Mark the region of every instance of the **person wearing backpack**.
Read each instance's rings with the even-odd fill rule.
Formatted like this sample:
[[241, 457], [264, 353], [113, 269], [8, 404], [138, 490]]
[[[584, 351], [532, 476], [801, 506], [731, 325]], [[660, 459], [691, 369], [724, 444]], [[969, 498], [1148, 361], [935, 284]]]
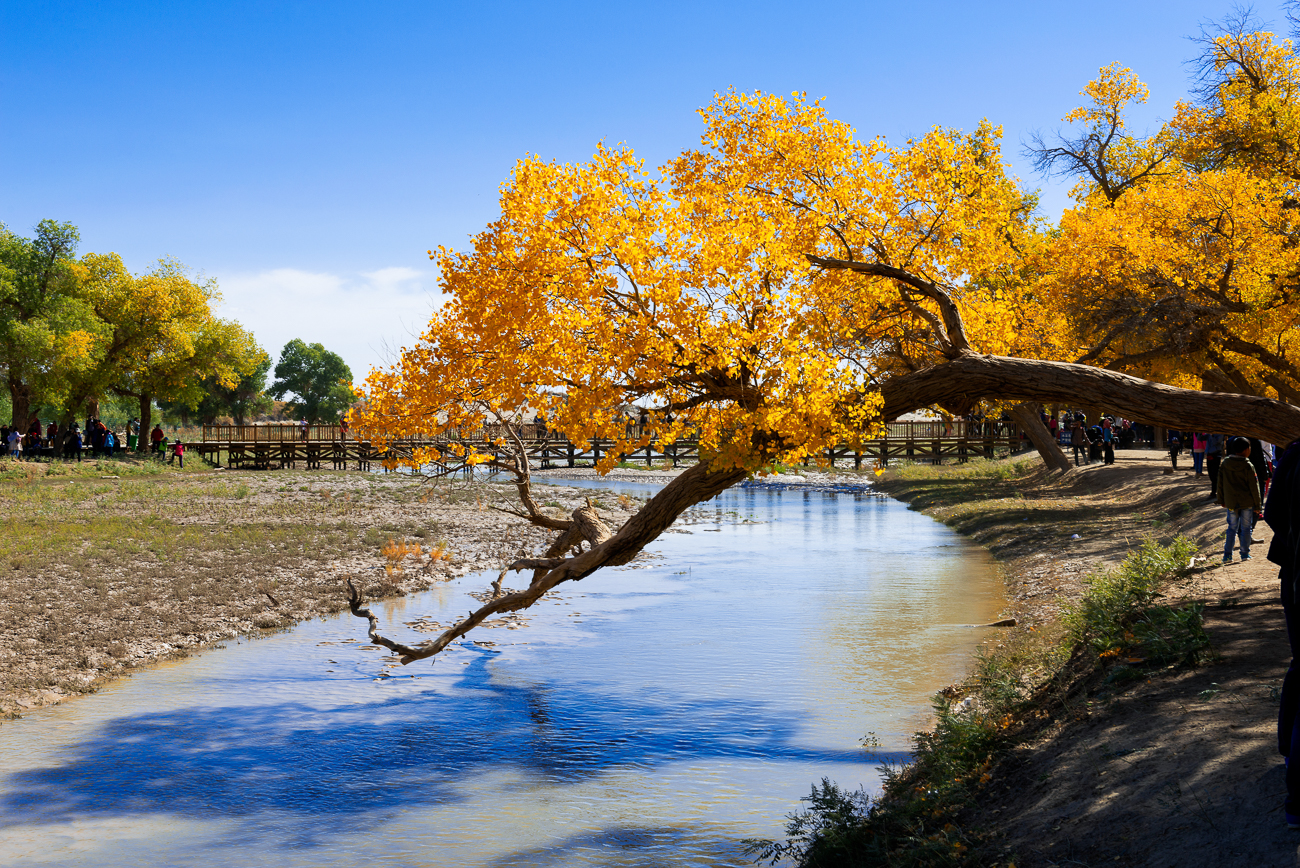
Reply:
[[1217, 503], [1227, 509], [1227, 531], [1223, 559], [1224, 564], [1231, 564], [1235, 536], [1240, 542], [1240, 554], [1243, 562], [1251, 559], [1250, 550], [1254, 517], [1262, 508], [1259, 482], [1254, 469], [1248, 460], [1251, 449], [1249, 441], [1242, 437], [1232, 437], [1225, 448], [1229, 456], [1224, 459], [1219, 471]]

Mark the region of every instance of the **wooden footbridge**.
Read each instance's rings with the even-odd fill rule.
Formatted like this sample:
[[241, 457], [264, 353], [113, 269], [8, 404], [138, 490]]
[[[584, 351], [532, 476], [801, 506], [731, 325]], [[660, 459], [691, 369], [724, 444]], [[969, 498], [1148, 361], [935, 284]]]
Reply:
[[[249, 425], [204, 425], [201, 442], [188, 442], [186, 447], [213, 465], [257, 469], [307, 468], [368, 469], [390, 457], [410, 457], [416, 449], [460, 443], [483, 452], [493, 452], [492, 443], [506, 435], [502, 426], [447, 432], [434, 437], [402, 439], [383, 450], [367, 441], [358, 441], [334, 425], [301, 426], [293, 423], [260, 423]], [[1024, 442], [1016, 425], [1010, 422], [938, 421], [890, 422], [884, 436], [855, 446], [839, 446], [825, 452], [831, 465], [851, 463], [854, 468], [903, 461], [938, 464], [948, 461], [963, 462], [975, 457], [992, 458], [1020, 451]], [[586, 466], [608, 455], [614, 440], [593, 440], [584, 446], [536, 424], [521, 425], [520, 434], [531, 460], [542, 468]], [[654, 443], [621, 456], [621, 460], [653, 466], [653, 462], [692, 463], [698, 458], [698, 441], [685, 437], [671, 444]], [[641, 433], [632, 425], [629, 435]]]

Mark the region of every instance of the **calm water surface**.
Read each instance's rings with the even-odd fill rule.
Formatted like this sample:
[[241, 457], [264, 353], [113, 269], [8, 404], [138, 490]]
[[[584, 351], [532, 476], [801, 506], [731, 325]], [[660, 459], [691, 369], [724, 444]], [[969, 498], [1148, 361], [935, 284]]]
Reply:
[[[630, 567], [599, 573], [528, 611], [522, 628], [480, 629], [436, 660], [400, 667], [364, 642], [364, 622], [349, 616], [304, 623], [292, 631], [158, 667], [91, 696], [0, 726], [0, 865], [347, 866], [726, 866], [743, 865], [741, 838], [779, 837], [785, 816], [823, 775], [849, 787], [878, 785], [878, 759], [901, 758], [934, 690], [961, 674], [981, 631], [964, 625], [993, 620], [1001, 601], [989, 556], [943, 526], [892, 501], [861, 492], [747, 487], [725, 493]], [[481, 573], [379, 608], [387, 632], [415, 642], [418, 618], [451, 621], [477, 605], [465, 592], [486, 587]], [[869, 731], [883, 743], [874, 760], [859, 745]], [[650, 487], [614, 484], [606, 487], [643, 493]]]

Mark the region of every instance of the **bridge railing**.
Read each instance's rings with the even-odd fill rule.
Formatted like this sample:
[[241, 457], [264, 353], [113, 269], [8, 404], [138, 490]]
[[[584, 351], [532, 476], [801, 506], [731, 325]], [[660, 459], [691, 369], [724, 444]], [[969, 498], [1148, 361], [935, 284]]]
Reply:
[[[253, 423], [244, 425], [228, 424], [202, 425], [202, 441], [207, 442], [235, 442], [336, 441], [342, 439], [340, 426], [335, 424], [314, 424], [307, 426], [306, 438], [299, 423]], [[899, 421], [888, 423], [883, 438], [907, 440], [964, 439], [974, 440], [1007, 438], [1016, 434], [1016, 423], [997, 421], [957, 420]], [[414, 436], [400, 439], [418, 442], [450, 442], [454, 441], [485, 442], [505, 438], [507, 433], [504, 425], [488, 425], [474, 428], [449, 429], [425, 436]], [[568, 442], [564, 436], [536, 423], [527, 423], [519, 426], [520, 438], [529, 443], [547, 439], [558, 442]], [[639, 436], [642, 430], [638, 422], [628, 422], [627, 436]], [[694, 442], [694, 436], [684, 436], [682, 442]]]
[[303, 437], [302, 427], [296, 423], [254, 423], [245, 425], [225, 424], [206, 424], [202, 426], [202, 442], [244, 442], [248, 443], [298, 441], [331, 441], [340, 439], [340, 427], [336, 425], [316, 424], [307, 426], [306, 437]]

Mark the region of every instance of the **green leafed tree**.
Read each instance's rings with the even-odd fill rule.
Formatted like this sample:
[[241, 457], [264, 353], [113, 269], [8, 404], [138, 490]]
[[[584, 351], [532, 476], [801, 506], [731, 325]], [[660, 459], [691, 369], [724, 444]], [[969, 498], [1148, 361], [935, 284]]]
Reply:
[[24, 427], [35, 408], [42, 405], [58, 405], [64, 400], [70, 371], [79, 371], [91, 362], [95, 340], [99, 330], [94, 313], [84, 297], [75, 274], [73, 256], [80, 238], [77, 228], [71, 224], [48, 220], [39, 222], [31, 239], [19, 236], [0, 225], [0, 369], [9, 398], [11, 421]]
[[319, 343], [308, 344], [300, 339], [293, 339], [285, 345], [274, 371], [275, 380], [269, 392], [275, 399], [284, 400], [292, 394], [289, 404], [294, 415], [302, 416], [312, 422], [335, 422], [348, 410], [355, 400], [350, 369], [340, 356], [326, 349]]
[[219, 417], [229, 416], [238, 424], [245, 424], [252, 418], [268, 411], [272, 405], [271, 398], [266, 394], [267, 380], [272, 364], [272, 358], [258, 346], [255, 364], [232, 385], [215, 376], [207, 377], [199, 384], [203, 395], [191, 411], [202, 423], [211, 424]]
[[243, 375], [255, 367], [262, 352], [249, 333], [236, 323], [213, 317], [212, 307], [219, 299], [214, 281], [193, 279], [183, 265], [169, 259], [160, 260], [153, 270], [140, 275], [131, 274], [116, 254], [87, 254], [73, 266], [83, 295], [94, 312], [99, 328], [91, 349], [91, 363], [80, 371], [69, 371], [64, 421], [70, 421], [77, 411], [110, 394], [137, 399], [142, 430], [149, 428], [154, 400], [193, 408], [204, 396], [200, 384], [209, 376], [233, 387]]

